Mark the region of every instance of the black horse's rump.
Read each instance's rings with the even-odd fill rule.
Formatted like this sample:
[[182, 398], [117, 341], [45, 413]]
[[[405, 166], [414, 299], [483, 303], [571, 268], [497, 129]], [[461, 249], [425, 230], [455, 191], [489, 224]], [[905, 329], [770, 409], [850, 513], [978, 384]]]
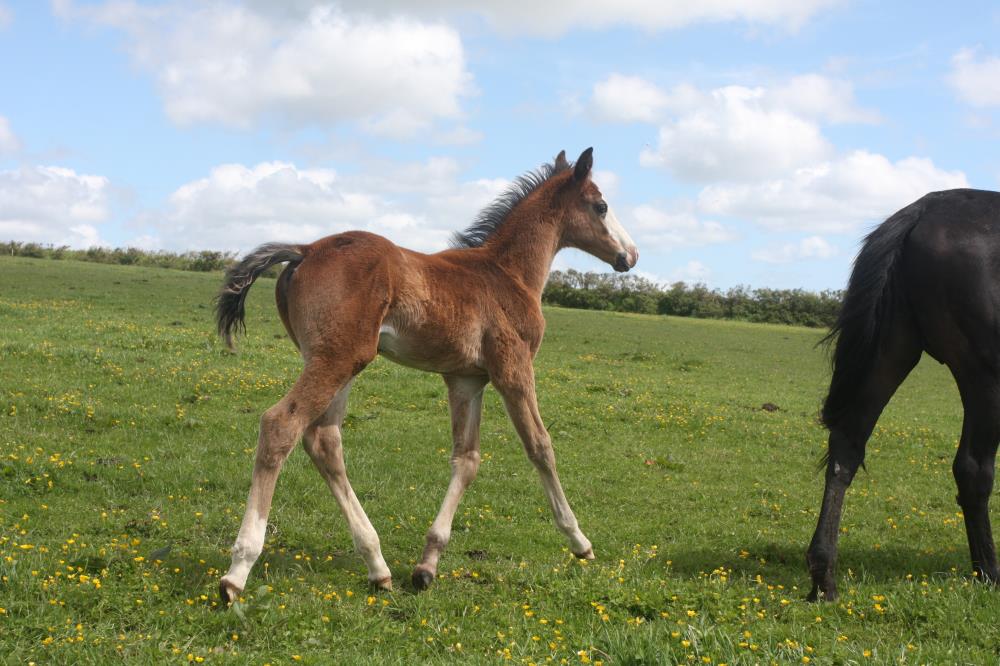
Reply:
[[835, 568], [843, 495], [864, 459], [865, 445], [885, 405], [925, 351], [949, 367], [960, 389], [966, 418], [953, 469], [966, 524], [974, 570], [981, 578], [996, 581], [1000, 578], [986, 505], [992, 489], [994, 459], [1000, 437], [1000, 192], [960, 189], [932, 193], [896, 212], [866, 237], [852, 269], [841, 312], [826, 341], [834, 343], [832, 378], [821, 416], [830, 433], [826, 462], [826, 487], [819, 522], [806, 558], [814, 584], [809, 598], [836, 599]]
[[882, 333], [890, 325], [894, 307], [899, 304], [898, 267], [905, 241], [923, 213], [926, 200], [938, 193], [928, 195], [897, 212], [867, 235], [855, 260], [841, 310], [829, 333], [822, 342], [835, 344], [833, 355], [834, 378], [822, 410], [822, 421], [828, 427], [834, 424], [848, 406], [861, 379], [870, 370]]

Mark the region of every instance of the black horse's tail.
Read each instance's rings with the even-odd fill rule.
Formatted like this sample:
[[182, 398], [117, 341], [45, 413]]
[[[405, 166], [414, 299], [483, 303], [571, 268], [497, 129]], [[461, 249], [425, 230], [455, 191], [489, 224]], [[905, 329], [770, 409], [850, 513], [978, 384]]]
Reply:
[[218, 332], [229, 349], [233, 349], [233, 333], [238, 330], [245, 332], [245, 301], [250, 288], [259, 275], [274, 264], [289, 262], [294, 265], [299, 263], [305, 258], [305, 250], [304, 246], [276, 243], [269, 243], [260, 246], [227, 271], [223, 285], [216, 299], [216, 317]]
[[898, 277], [900, 259], [905, 241], [923, 214], [925, 202], [921, 199], [895, 213], [867, 236], [855, 260], [842, 307], [837, 319], [830, 332], [821, 342], [828, 344], [837, 341], [832, 357], [833, 375], [829, 391], [822, 410], [822, 422], [829, 428], [836, 424], [856, 395], [865, 376], [872, 368], [882, 336], [889, 328], [895, 307], [901, 295]]

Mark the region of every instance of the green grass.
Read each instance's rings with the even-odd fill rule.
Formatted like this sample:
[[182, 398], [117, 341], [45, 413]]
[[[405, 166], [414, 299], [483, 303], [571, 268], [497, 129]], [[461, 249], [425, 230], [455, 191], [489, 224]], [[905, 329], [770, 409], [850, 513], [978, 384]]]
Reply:
[[962, 419], [957, 393], [945, 369], [926, 359], [888, 407], [869, 446], [868, 471], [860, 473], [847, 498], [840, 564], [841, 603], [808, 604], [804, 552], [816, 520], [823, 479], [815, 470], [826, 441], [815, 417], [829, 377], [817, 330], [727, 322], [547, 309], [548, 331], [536, 364], [542, 414], [553, 435], [563, 485], [598, 559], [576, 563], [550, 516], [538, 481], [493, 390], [488, 390], [482, 432], [483, 464], [456, 517], [454, 533], [431, 591], [414, 594], [407, 581], [447, 485], [450, 437], [444, 387], [439, 378], [378, 360], [356, 380], [344, 436], [351, 481], [380, 535], [397, 591], [373, 595], [335, 503], [302, 451], [293, 453], [279, 480], [265, 552], [248, 581], [245, 604], [233, 610], [216, 608], [216, 588], [244, 509], [259, 415], [289, 388], [301, 364], [272, 307], [273, 280], [260, 280], [248, 303], [248, 337], [233, 356], [214, 338], [211, 303], [220, 275], [2, 257], [0, 277], [0, 659], [13, 663], [153, 662], [302, 663], [745, 663], [996, 663], [999, 593], [971, 581], [966, 540], [949, 468]]

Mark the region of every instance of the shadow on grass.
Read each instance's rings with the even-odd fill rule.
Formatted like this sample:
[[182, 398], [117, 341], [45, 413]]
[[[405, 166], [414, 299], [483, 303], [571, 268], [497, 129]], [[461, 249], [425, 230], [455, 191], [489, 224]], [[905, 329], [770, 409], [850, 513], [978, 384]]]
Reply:
[[[760, 575], [766, 583], [807, 589], [811, 584], [805, 560], [806, 544], [793, 545], [768, 543], [749, 546], [745, 556], [705, 549], [695, 550], [669, 550], [662, 553], [655, 566], [668, 566], [673, 575], [695, 578], [705, 577], [720, 569], [727, 571], [730, 578], [753, 578]], [[956, 546], [953, 552], [926, 552], [917, 544], [910, 546], [884, 546], [878, 549], [847, 545], [840, 547], [838, 562], [838, 577], [844, 579], [850, 570], [856, 578], [879, 582], [903, 581], [908, 574], [915, 579], [968, 574], [971, 578], [971, 567], [964, 543]]]

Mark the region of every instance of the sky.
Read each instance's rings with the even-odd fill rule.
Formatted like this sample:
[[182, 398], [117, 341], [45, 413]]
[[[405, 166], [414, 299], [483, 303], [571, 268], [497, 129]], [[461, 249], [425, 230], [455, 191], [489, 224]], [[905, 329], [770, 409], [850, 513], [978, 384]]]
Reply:
[[[818, 290], [843, 288], [862, 236], [885, 217], [928, 192], [957, 187], [1000, 188], [1000, 6], [990, 2], [898, 2], [890, 0], [481, 0], [347, 0], [337, 3], [302, 0], [0, 1], [0, 239], [84, 247], [95, 245], [178, 251], [207, 249], [243, 253], [267, 241], [305, 242], [350, 229], [365, 229], [422, 252], [438, 251], [515, 177], [566, 150], [571, 159], [594, 146], [594, 180], [641, 250], [637, 274], [660, 283], [699, 282], [723, 290], [737, 285]], [[608, 271], [609, 267], [575, 249], [562, 251], [553, 268]]]

